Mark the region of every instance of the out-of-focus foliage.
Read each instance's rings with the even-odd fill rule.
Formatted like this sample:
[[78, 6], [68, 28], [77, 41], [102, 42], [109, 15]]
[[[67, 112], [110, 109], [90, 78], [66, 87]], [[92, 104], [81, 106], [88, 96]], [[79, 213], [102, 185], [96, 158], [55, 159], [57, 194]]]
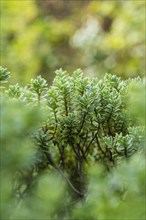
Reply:
[[[129, 111], [131, 111], [130, 109], [132, 105], [132, 113], [134, 118], [138, 118], [140, 120], [141, 124], [145, 125], [146, 119], [146, 112], [145, 108], [146, 104], [146, 78], [143, 78], [142, 82], [139, 77], [136, 81], [130, 80], [128, 95], [127, 107], [129, 108]], [[139, 82], [141, 81], [141, 83]]]
[[[6, 69], [8, 68], [4, 68], [0, 66], [0, 84], [6, 83], [7, 81], [10, 77], [10, 72]], [[1, 85], [0, 88], [2, 88]]]
[[4, 81], [4, 83], [6, 79], [7, 80], [10, 76], [10, 72], [6, 69], [8, 68], [4, 68], [0, 66], [0, 81]]
[[16, 200], [13, 194], [14, 181], [15, 177], [17, 171], [25, 169], [29, 169], [31, 163], [33, 158], [34, 152], [34, 145], [31, 138], [30, 134], [34, 132], [34, 131], [45, 118], [38, 109], [31, 107], [24, 107], [24, 104], [19, 102], [16, 98], [12, 100], [8, 100], [8, 96], [1, 95], [0, 110], [1, 108], [1, 128], [0, 126], [1, 144], [0, 154], [1, 162], [1, 209], [2, 219], [9, 219], [9, 215], [12, 215], [13, 210], [16, 208]]
[[88, 14], [85, 20], [86, 22], [82, 24], [81, 28], [77, 30], [73, 37], [72, 41], [75, 46], [80, 48], [85, 55], [83, 55], [83, 58], [86, 63], [87, 67], [94, 75], [97, 71], [99, 75], [106, 70], [115, 74], [119, 74], [124, 77], [140, 75], [144, 75], [144, 60], [145, 54], [144, 50], [145, 46], [145, 27], [144, 29], [145, 21], [145, 1], [136, 1], [129, 1], [92, 1], [88, 6]]
[[89, 190], [88, 194], [84, 203], [81, 202], [76, 205], [72, 212], [73, 218], [78, 220], [83, 219], [89, 219], [93, 220], [108, 219], [116, 220], [121, 219], [125, 220], [130, 219], [137, 219], [144, 220], [146, 216], [145, 203], [146, 203], [145, 188], [145, 182], [146, 184], [145, 175], [145, 159], [144, 155], [137, 154], [127, 162], [126, 161], [119, 165], [119, 167], [113, 170], [113, 172], [105, 176], [102, 167], [94, 165], [90, 167], [89, 173]]
[[[122, 219], [137, 219], [144, 220], [146, 216], [145, 207], [146, 198], [145, 195], [145, 151], [143, 130], [143, 121], [145, 106], [142, 99], [145, 82], [138, 78], [132, 80], [130, 79], [125, 81], [111, 74], [106, 74], [103, 80], [84, 78], [81, 70], [76, 70], [71, 76], [64, 71], [58, 70], [55, 78], [51, 87], [49, 89], [45, 79], [40, 76], [31, 80], [27, 86], [22, 87], [18, 84], [12, 85], [1, 91], [1, 125], [0, 129], [1, 141], [1, 219], [13, 220], [46, 219], [54, 219], [58, 220], [63, 219], [92, 219], [90, 220], [111, 219], [115, 220]], [[2, 68], [2, 77], [3, 79], [7, 70]], [[138, 105], [136, 109], [134, 99]]]
[[105, 71], [120, 75], [125, 78], [131, 76], [144, 75], [144, 34], [145, 0], [136, 1], [132, 0], [102, 1], [74, 1], [58, 0], [59, 1], [48, 0], [21, 1], [13, 0], [9, 1], [1, 0], [1, 22], [2, 42], [1, 61], [3, 66], [7, 66], [13, 74], [13, 78], [16, 83], [17, 80], [28, 83], [31, 77], [41, 73], [46, 77], [50, 84], [54, 76], [54, 70], [61, 67], [65, 67], [69, 72], [76, 68], [80, 67], [89, 75], [96, 75], [101, 76]]

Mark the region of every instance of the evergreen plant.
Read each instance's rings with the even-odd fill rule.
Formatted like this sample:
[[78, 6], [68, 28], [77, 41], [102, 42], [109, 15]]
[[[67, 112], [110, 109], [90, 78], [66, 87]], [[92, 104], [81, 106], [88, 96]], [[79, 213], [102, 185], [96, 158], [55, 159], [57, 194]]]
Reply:
[[[119, 167], [127, 161], [128, 162], [134, 154], [143, 155], [144, 131], [140, 118], [133, 115], [128, 108], [129, 96], [129, 89], [132, 82], [135, 85], [144, 85], [140, 78], [124, 80], [112, 74], [106, 74], [102, 80], [95, 78], [85, 78], [82, 71], [78, 69], [71, 75], [61, 69], [56, 71], [56, 76], [52, 84], [52, 86], [48, 87], [47, 81], [40, 76], [35, 79], [32, 79], [29, 85], [22, 87], [17, 83], [2, 91], [1, 94], [3, 104], [2, 108], [5, 115], [1, 117], [6, 117], [8, 112], [7, 108], [11, 107], [13, 112], [13, 119], [9, 116], [10, 122], [20, 129], [10, 133], [11, 137], [15, 133], [14, 137], [10, 139], [17, 143], [15, 148], [8, 152], [9, 145], [8, 141], [3, 140], [7, 137], [4, 125], [2, 127], [2, 139], [5, 145], [2, 149], [3, 155], [7, 154], [16, 160], [15, 155], [19, 155], [19, 145], [23, 139], [26, 145], [28, 139], [31, 143], [31, 154], [29, 151], [29, 161], [22, 157], [23, 162], [18, 162], [14, 170], [14, 175], [11, 175], [13, 188], [14, 197], [19, 201], [27, 202], [26, 198], [33, 198], [34, 193], [41, 181], [45, 186], [54, 187], [49, 184], [49, 179], [43, 179], [43, 175], [54, 173], [60, 177], [63, 182], [67, 184], [67, 194], [69, 199], [61, 206], [57, 205], [57, 201], [64, 193], [63, 187], [59, 196], [54, 191], [56, 209], [51, 209], [55, 211], [44, 210], [44, 217], [48, 216], [54, 218], [54, 213], [58, 212], [55, 216], [70, 217], [70, 207], [67, 208], [66, 214], [62, 214], [62, 210], [67, 207], [67, 203], [71, 203], [74, 201], [85, 201], [91, 188], [94, 188], [93, 183], [89, 188], [89, 174], [90, 167], [95, 167], [100, 166], [102, 171], [101, 184], [103, 176], [107, 180], [113, 171], [117, 174]], [[1, 81], [5, 81], [10, 74], [6, 69], [1, 68], [0, 77]], [[86, 209], [86, 203], [82, 207], [83, 212], [78, 213], [76, 206], [72, 215], [76, 217], [84, 217], [84, 209]], [[119, 188], [113, 190], [120, 192], [119, 194], [125, 195], [125, 189], [122, 190], [123, 184], [118, 182]], [[95, 190], [100, 191], [101, 185], [95, 183], [94, 177]], [[10, 167], [3, 158], [2, 167]], [[96, 171], [98, 176], [98, 169], [92, 168], [95, 177]], [[15, 115], [14, 108], [18, 107], [18, 115]], [[21, 220], [20, 213], [16, 211], [15, 217], [19, 216]], [[24, 216], [29, 218], [31, 214], [25, 213]], [[41, 207], [41, 204], [36, 202], [36, 207]], [[94, 204], [87, 203], [88, 208]], [[96, 219], [94, 213], [94, 217], [89, 215], [92, 219]], [[44, 191], [41, 196], [45, 197]], [[113, 185], [110, 179], [109, 184]], [[23, 155], [23, 147], [21, 152]], [[47, 190], [51, 192], [51, 188]], [[107, 191], [109, 193], [107, 186]]]

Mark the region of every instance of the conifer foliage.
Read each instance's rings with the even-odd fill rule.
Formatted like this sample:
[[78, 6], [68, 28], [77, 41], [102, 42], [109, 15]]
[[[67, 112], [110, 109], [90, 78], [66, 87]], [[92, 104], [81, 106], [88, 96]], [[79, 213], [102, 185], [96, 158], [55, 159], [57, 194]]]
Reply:
[[[1, 95], [5, 99], [4, 104], [13, 103], [21, 104], [27, 113], [31, 115], [33, 121], [28, 120], [28, 127], [33, 125], [37, 120], [34, 115], [29, 113], [34, 109], [38, 110], [40, 115], [44, 115], [36, 129], [25, 131], [25, 140], [29, 136], [33, 144], [33, 149], [31, 153], [30, 162], [26, 165], [20, 166], [16, 166], [15, 175], [13, 186], [14, 193], [18, 201], [23, 200], [32, 195], [36, 188], [39, 181], [44, 173], [51, 173], [53, 172], [61, 178], [67, 186], [67, 190], [70, 201], [79, 200], [85, 200], [88, 193], [88, 171], [93, 164], [101, 166], [107, 176], [125, 160], [129, 160], [134, 154], [143, 152], [143, 128], [140, 123], [139, 118], [135, 119], [129, 111], [127, 107], [128, 97], [128, 91], [131, 80], [124, 80], [114, 75], [108, 74], [101, 80], [94, 78], [84, 78], [81, 70], [77, 69], [73, 74], [69, 74], [61, 69], [56, 71], [56, 76], [51, 87], [48, 87], [46, 80], [39, 76], [35, 79], [32, 79], [29, 85], [22, 87], [18, 84], [9, 86]], [[1, 68], [1, 79], [5, 81], [10, 74], [5, 69]], [[137, 78], [132, 81], [141, 84], [141, 80]], [[78, 214], [75, 208], [75, 217], [83, 217]], [[51, 212], [45, 216], [54, 216]], [[60, 210], [58, 216], [63, 216]], [[66, 212], [67, 217], [70, 214]]]

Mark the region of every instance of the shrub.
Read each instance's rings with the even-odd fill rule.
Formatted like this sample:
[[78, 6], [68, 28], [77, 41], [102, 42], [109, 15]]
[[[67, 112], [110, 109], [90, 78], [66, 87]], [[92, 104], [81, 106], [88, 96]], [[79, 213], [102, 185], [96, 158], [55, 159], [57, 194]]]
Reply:
[[[2, 99], [2, 159], [2, 187], [6, 192], [3, 191], [2, 200], [2, 218], [13, 219], [34, 219], [41, 218], [46, 219], [50, 218], [61, 219], [74, 217], [79, 219], [84, 218], [88, 219], [107, 218], [109, 214], [113, 219], [112, 210], [114, 210], [115, 220], [118, 216], [125, 217], [121, 214], [125, 206], [121, 206], [122, 199], [127, 197], [128, 205], [135, 192], [136, 187], [136, 195], [140, 197], [139, 201], [143, 203], [144, 199], [142, 193], [143, 189], [137, 189], [143, 182], [143, 164], [135, 170], [140, 160], [143, 162], [143, 155], [144, 130], [138, 117], [133, 117], [127, 106], [127, 102], [129, 99], [129, 90], [131, 83], [138, 85], [143, 85], [142, 79], [124, 80], [114, 75], [106, 74], [103, 80], [99, 80], [96, 78], [84, 78], [82, 72], [79, 68], [71, 75], [61, 69], [56, 71], [56, 76], [51, 87], [48, 88], [47, 81], [40, 76], [31, 80], [30, 84], [23, 88], [19, 84], [11, 85], [1, 93]], [[143, 205], [137, 216], [139, 217], [143, 216]], [[130, 181], [134, 180], [136, 185], [130, 189]], [[1, 73], [5, 74], [3, 67]], [[86, 209], [90, 211], [85, 215]], [[6, 171], [9, 176], [4, 176]], [[124, 174], [127, 179], [125, 184]], [[130, 211], [127, 216], [132, 216]], [[128, 190], [128, 196], [125, 194]], [[13, 190], [10, 189], [12, 184]]]

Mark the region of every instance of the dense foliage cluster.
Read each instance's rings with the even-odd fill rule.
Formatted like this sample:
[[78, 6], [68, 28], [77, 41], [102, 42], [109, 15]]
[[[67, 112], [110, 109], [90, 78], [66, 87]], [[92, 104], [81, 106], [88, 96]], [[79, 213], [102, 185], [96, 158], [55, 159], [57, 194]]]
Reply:
[[[47, 81], [40, 76], [33, 80], [26, 87], [21, 87], [18, 83], [2, 90], [1, 94], [2, 114], [2, 124], [1, 129], [2, 139], [1, 160], [2, 186], [1, 207], [2, 219], [68, 219], [72, 218], [79, 219], [121, 219], [131, 218], [144, 219], [146, 214], [144, 206], [145, 200], [144, 185], [145, 181], [144, 172], [144, 140], [143, 115], [138, 115], [139, 110], [133, 112], [130, 108], [133, 103], [131, 99], [131, 94], [136, 96], [132, 90], [134, 88], [135, 92], [139, 91], [140, 97], [143, 95], [144, 81], [139, 78], [124, 81], [120, 78], [114, 75], [106, 74], [104, 79], [100, 80], [96, 78], [84, 78], [81, 70], [77, 69], [71, 75], [61, 69], [56, 71], [56, 76], [53, 82], [52, 86], [48, 87]], [[1, 68], [0, 73], [0, 80], [5, 81], [9, 75], [7, 69]], [[134, 207], [138, 208], [132, 211]]]

